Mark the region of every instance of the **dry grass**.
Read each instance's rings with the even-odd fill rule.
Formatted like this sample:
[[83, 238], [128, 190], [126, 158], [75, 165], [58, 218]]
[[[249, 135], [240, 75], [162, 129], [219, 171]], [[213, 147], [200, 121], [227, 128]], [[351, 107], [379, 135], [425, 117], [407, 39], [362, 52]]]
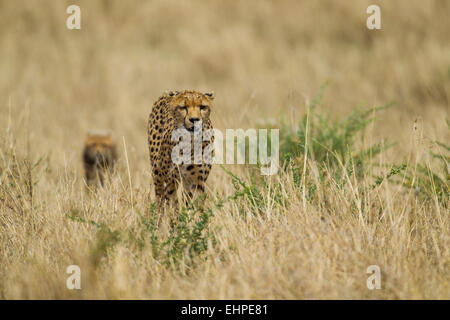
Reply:
[[[448, 202], [426, 199], [387, 180], [374, 188], [371, 174], [361, 179], [345, 171], [345, 187], [339, 188], [329, 167], [324, 179], [317, 179], [317, 163], [311, 158], [305, 163], [309, 173], [301, 178], [317, 187], [314, 197], [303, 197], [289, 168], [266, 180], [267, 186], [256, 185], [263, 192], [257, 200], [243, 196], [228, 200], [219, 209], [213, 204], [215, 197], [227, 197], [235, 193], [231, 176], [216, 166], [207, 182], [212, 214], [205, 252], [191, 256], [187, 247], [176, 262], [153, 255], [151, 236], [140, 215], [150, 218], [153, 196], [146, 140], [146, 120], [153, 102], [164, 90], [190, 88], [217, 92], [213, 120], [217, 128], [250, 128], [267, 120], [275, 122], [282, 116], [296, 124], [323, 83], [331, 81], [322, 101], [327, 113], [339, 119], [361, 103], [371, 106], [396, 101], [395, 106], [379, 114], [382, 121], [370, 125], [361, 143], [366, 146], [387, 137], [398, 144], [375, 157], [376, 164], [423, 163], [434, 169], [428, 150], [437, 151], [433, 140], [448, 141], [450, 137], [444, 119], [448, 116], [450, 93], [449, 1], [380, 1], [383, 31], [370, 31], [365, 28], [366, 8], [371, 1], [191, 1], [76, 1], [82, 8], [82, 31], [72, 31], [65, 29], [65, 8], [75, 1], [4, 1], [0, 1], [0, 298], [84, 298], [265, 299], [332, 298], [395, 299], [450, 298], [450, 223]], [[117, 174], [104, 189], [94, 194], [85, 193], [80, 151], [87, 130], [93, 128], [112, 129], [122, 152]], [[82, 269], [82, 290], [67, 290], [65, 268], [74, 263]], [[368, 290], [366, 268], [375, 263], [382, 270], [382, 290]], [[226, 167], [248, 183], [249, 167]], [[170, 231], [164, 226], [152, 235], [161, 241]], [[278, 204], [277, 195], [286, 200]], [[129, 167], [125, 160], [125, 144]]]

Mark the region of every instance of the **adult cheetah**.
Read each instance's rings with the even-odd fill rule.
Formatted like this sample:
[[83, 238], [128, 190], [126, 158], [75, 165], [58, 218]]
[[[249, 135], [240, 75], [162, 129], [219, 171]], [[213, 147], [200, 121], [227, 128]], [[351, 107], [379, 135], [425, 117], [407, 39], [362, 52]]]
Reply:
[[[149, 117], [148, 128], [148, 139], [151, 165], [157, 203], [160, 208], [168, 203], [177, 205], [176, 191], [181, 180], [187, 201], [192, 200], [195, 194], [206, 191], [204, 185], [209, 175], [211, 168], [211, 161], [194, 162], [194, 148], [190, 148], [192, 151], [190, 161], [185, 161], [177, 164], [172, 157], [172, 151], [179, 141], [171, 141], [175, 130], [185, 132], [192, 143], [194, 140], [193, 136], [208, 129], [212, 129], [210, 118], [211, 107], [214, 97], [213, 93], [203, 93], [192, 90], [185, 90], [180, 92], [174, 91], [166, 92], [155, 102]], [[208, 141], [201, 141], [202, 153], [213, 141], [213, 137]]]
[[83, 153], [83, 163], [85, 171], [86, 181], [88, 186], [95, 186], [98, 180], [102, 186], [107, 172], [112, 172], [117, 159], [116, 146], [112, 139], [110, 132], [105, 130], [92, 130], [87, 133]]

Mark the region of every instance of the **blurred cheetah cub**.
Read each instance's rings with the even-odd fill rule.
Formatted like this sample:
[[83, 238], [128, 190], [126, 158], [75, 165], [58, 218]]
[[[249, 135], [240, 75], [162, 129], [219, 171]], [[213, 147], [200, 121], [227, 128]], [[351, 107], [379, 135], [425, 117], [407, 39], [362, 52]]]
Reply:
[[87, 132], [83, 154], [83, 162], [85, 171], [87, 186], [95, 186], [98, 180], [103, 187], [104, 180], [108, 173], [108, 171], [112, 173], [117, 158], [116, 151], [116, 147], [112, 139], [110, 132], [105, 130], [96, 130]]

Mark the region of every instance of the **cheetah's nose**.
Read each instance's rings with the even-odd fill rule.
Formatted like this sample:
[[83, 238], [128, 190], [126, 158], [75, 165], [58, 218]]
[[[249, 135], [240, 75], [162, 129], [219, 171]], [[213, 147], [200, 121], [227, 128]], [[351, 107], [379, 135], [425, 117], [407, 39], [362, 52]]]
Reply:
[[193, 117], [189, 118], [190, 122], [194, 123], [200, 120], [198, 117]]

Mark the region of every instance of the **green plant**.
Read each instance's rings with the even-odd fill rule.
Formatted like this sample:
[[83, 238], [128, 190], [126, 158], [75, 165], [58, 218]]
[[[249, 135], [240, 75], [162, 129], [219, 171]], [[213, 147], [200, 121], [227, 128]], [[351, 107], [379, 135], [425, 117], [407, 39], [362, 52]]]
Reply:
[[[150, 235], [150, 241], [153, 258], [167, 266], [174, 266], [178, 267], [180, 262], [184, 259], [186, 265], [192, 263], [194, 259], [200, 257], [208, 248], [209, 244], [215, 245], [216, 242], [213, 233], [208, 229], [210, 220], [213, 215], [212, 209], [208, 208], [202, 211], [197, 206], [183, 207], [174, 226], [170, 229], [168, 237], [164, 237], [160, 234], [157, 226], [158, 216], [155, 202], [150, 207], [150, 218], [148, 219], [138, 212], [141, 224], [145, 233]], [[81, 223], [91, 224], [97, 228], [97, 238], [92, 250], [92, 260], [95, 266], [98, 264], [103, 256], [106, 256], [114, 250], [115, 245], [121, 242], [130, 246], [135, 245], [142, 250], [146, 238], [145, 234], [135, 235], [136, 230], [111, 230], [106, 224], [81, 218], [77, 210], [73, 210], [67, 216], [70, 220]]]
[[[436, 199], [444, 208], [449, 208], [450, 196], [450, 174], [449, 170], [450, 158], [449, 154], [450, 150], [450, 145], [435, 140], [436, 145], [441, 151], [437, 153], [430, 151], [431, 160], [435, 160], [431, 163], [417, 163], [414, 167], [410, 166], [405, 172], [402, 177], [402, 181], [397, 181], [406, 187], [414, 189], [415, 193], [423, 197], [428, 200]], [[449, 130], [450, 128], [450, 123], [447, 118], [446, 122]]]
[[[253, 172], [257, 172], [261, 169], [259, 164], [255, 170], [250, 170], [248, 183], [231, 172], [221, 165], [221, 167], [231, 178], [231, 182], [233, 186], [234, 190], [233, 194], [225, 198], [224, 202], [232, 201], [238, 204], [239, 211], [241, 215], [245, 215], [247, 211], [245, 209], [244, 205], [250, 208], [252, 212], [263, 213], [269, 205], [269, 203], [279, 206], [288, 206], [287, 200], [281, 193], [281, 184], [270, 184], [269, 181], [270, 177], [258, 175]], [[264, 195], [269, 195], [266, 197], [262, 196]]]
[[161, 239], [157, 231], [157, 216], [156, 205], [152, 204], [150, 212], [150, 219], [148, 220], [141, 214], [141, 221], [150, 235], [153, 257], [162, 263], [168, 265], [177, 265], [184, 257], [191, 261], [200, 256], [208, 249], [209, 243], [215, 245], [215, 239], [213, 233], [208, 230], [209, 222], [213, 214], [212, 209], [208, 208], [204, 210], [200, 210], [197, 206], [182, 207], [181, 211], [175, 224], [170, 230], [167, 239]]
[[76, 209], [72, 209], [70, 216], [68, 213], [67, 217], [71, 220], [76, 222], [85, 223], [91, 224], [97, 228], [96, 240], [91, 250], [91, 254], [90, 258], [94, 266], [97, 266], [100, 262], [102, 258], [108, 256], [114, 249], [115, 245], [121, 241], [120, 232], [119, 230], [111, 230], [106, 224], [97, 222], [92, 220], [86, 220], [79, 216], [79, 211]]
[[321, 102], [325, 86], [323, 86], [311, 104], [307, 113], [302, 116], [295, 130], [285, 123], [281, 123], [280, 134], [280, 154], [284, 165], [291, 163], [297, 164], [293, 173], [294, 177], [305, 174], [305, 172], [298, 172], [299, 164], [303, 161], [305, 156], [313, 161], [322, 169], [333, 170], [337, 181], [341, 181], [344, 167], [348, 174], [354, 174], [358, 177], [362, 177], [366, 169], [370, 167], [372, 158], [393, 144], [382, 142], [365, 147], [361, 147], [358, 143], [358, 138], [363, 139], [367, 126], [375, 120], [376, 113], [389, 107], [389, 105], [365, 109], [358, 107], [342, 120], [333, 120], [325, 113], [320, 110]]

